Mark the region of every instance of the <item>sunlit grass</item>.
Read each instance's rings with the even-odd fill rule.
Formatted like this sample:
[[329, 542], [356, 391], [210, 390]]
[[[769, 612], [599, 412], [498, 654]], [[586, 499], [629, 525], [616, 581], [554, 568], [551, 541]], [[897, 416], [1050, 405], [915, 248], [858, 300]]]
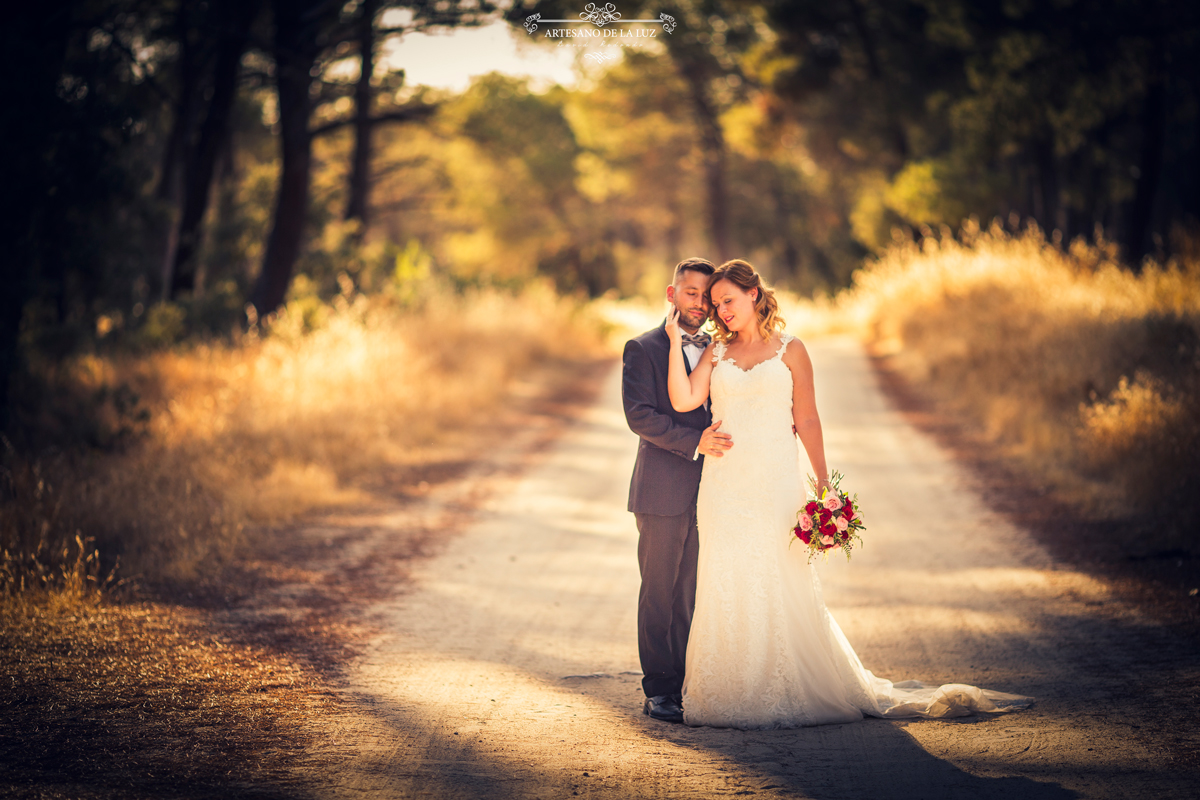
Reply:
[[914, 385], [931, 393], [942, 405], [964, 415], [1033, 478], [1096, 513], [1119, 516], [1135, 511], [1172, 519], [1196, 489], [1200, 440], [1200, 265], [1196, 260], [1147, 263], [1139, 274], [1121, 266], [1111, 245], [1077, 242], [1062, 249], [1035, 228], [1011, 235], [996, 225], [986, 231], [968, 223], [959, 238], [927, 236], [921, 244], [899, 243], [857, 273], [853, 288], [832, 301], [809, 308], [811, 318], [864, 332], [878, 352], [890, 355]]
[[237, 342], [187, 346], [146, 355], [88, 356], [58, 367], [56, 384], [93, 397], [99, 387], [130, 386], [150, 416], [124, 445], [75, 456], [6, 457], [0, 524], [0, 596], [39, 586], [77, 595], [104, 582], [119, 554], [119, 575], [150, 581], [195, 580], [245, 549], [249, 534], [313, 509], [366, 500], [404, 487], [387, 485], [387, 475], [470, 451], [470, 440], [493, 421], [514, 376], [546, 363], [590, 356], [601, 348], [601, 326], [584, 307], [537, 284], [515, 294], [490, 290], [455, 292], [428, 284], [418, 303], [389, 295], [341, 297], [316, 309], [310, 300], [288, 305], [262, 337], [248, 336]]

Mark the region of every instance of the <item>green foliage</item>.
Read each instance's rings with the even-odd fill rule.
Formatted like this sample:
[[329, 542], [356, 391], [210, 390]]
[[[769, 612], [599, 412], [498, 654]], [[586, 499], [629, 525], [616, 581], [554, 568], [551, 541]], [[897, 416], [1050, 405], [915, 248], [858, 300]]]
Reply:
[[967, 215], [1034, 218], [1044, 230], [1060, 229], [1063, 241], [1091, 233], [1097, 224], [1117, 234], [1131, 261], [1139, 261], [1150, 231], [1165, 239], [1172, 226], [1200, 216], [1200, 198], [1188, 178], [1198, 159], [1197, 85], [1200, 19], [1190, 4], [1168, 0], [1146, 3], [1111, 0], [1092, 4], [885, 0], [816, 5], [779, 1], [764, 4], [778, 38], [758, 74], [781, 118], [794, 121], [813, 159], [838, 174], [825, 198], [834, 210], [852, 198], [851, 226], [860, 242], [877, 250], [889, 241], [889, 222], [958, 226]]
[[546, 201], [554, 203], [565, 202], [573, 195], [576, 175], [574, 163], [579, 151], [573, 132], [563, 115], [560, 92], [532, 93], [522, 80], [494, 73], [476, 79], [456, 104], [459, 131], [466, 137], [487, 150], [492, 157], [507, 162], [512, 170], [526, 172], [532, 183], [544, 192]]
[[926, 225], [933, 227], [944, 225], [956, 227], [978, 209], [995, 206], [1000, 182], [996, 177], [952, 157], [944, 157], [909, 162], [897, 173], [882, 191], [882, 202], [903, 221], [913, 226]]
[[[724, 187], [732, 252], [750, 258], [775, 282], [800, 291], [837, 291], [869, 252], [882, 252], [899, 232], [958, 225], [969, 215], [1031, 218], [1066, 241], [1101, 227], [1136, 261], [1138, 209], [1165, 251], [1200, 213], [1200, 194], [1189, 180], [1200, 157], [1196, 12], [1183, 2], [1104, 0], [1097, 5], [907, 0], [865, 0], [828, 4], [687, 0], [672, 7], [680, 28], [648, 50], [630, 49], [574, 88], [535, 89], [527, 79], [493, 73], [479, 77], [460, 95], [407, 85], [401, 72], [377, 72], [377, 112], [420, 101], [440, 108], [433, 119], [375, 126], [371, 226], [343, 220], [354, 135], [349, 126], [315, 138], [307, 232], [290, 297], [300, 305], [332, 302], [345, 288], [415, 298], [427, 272], [458, 286], [516, 285], [546, 277], [565, 293], [659, 295], [671, 265], [686, 254], [716, 257], [707, 201], [715, 162]], [[265, 250], [279, 181], [278, 110], [271, 77], [270, 15], [257, 20], [232, 111], [230, 150], [222, 153], [197, 255], [196, 288], [163, 305], [162, 278], [178, 203], [168, 181], [180, 114], [202, 115], [211, 77], [201, 67], [191, 109], [185, 104], [183, 28], [204, 65], [221, 40], [203, 24], [218, 5], [153, 7], [127, 0], [70, 7], [65, 28], [37, 9], [25, 10], [20, 25], [60, 47], [38, 48], [10, 35], [43, 88], [23, 85], [12, 189], [15, 273], [4, 300], [19, 320], [17, 346], [0, 344], [0, 371], [11, 370], [13, 351], [53, 359], [123, 348], [166, 348], [188, 338], [236, 335]], [[346, 118], [352, 106], [354, 43], [343, 41], [318, 57], [313, 126]], [[540, 3], [546, 17], [578, 12], [564, 3]], [[436, 5], [417, 4], [421, 24], [435, 24]], [[635, 2], [626, 16], [655, 10]], [[304, 324], [319, 324], [314, 305]]]
[[176, 303], [162, 302], [152, 306], [146, 313], [144, 322], [136, 333], [136, 341], [144, 347], [159, 348], [173, 344], [181, 339], [185, 329], [186, 311]]
[[299, 321], [299, 333], [305, 333], [321, 329], [327, 322], [330, 310], [319, 292], [317, 283], [305, 274], [300, 274], [294, 279], [290, 288], [286, 304], [286, 311], [289, 316]]
[[394, 267], [391, 276], [390, 291], [406, 304], [412, 303], [420, 294], [433, 274], [433, 258], [416, 239], [409, 241], [405, 248], [395, 256]]

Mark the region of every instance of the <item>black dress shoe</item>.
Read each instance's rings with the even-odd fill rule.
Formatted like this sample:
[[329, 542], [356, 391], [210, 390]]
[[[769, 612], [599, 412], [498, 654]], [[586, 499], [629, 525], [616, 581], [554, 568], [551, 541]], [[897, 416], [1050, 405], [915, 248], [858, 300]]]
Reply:
[[654, 719], [671, 722], [683, 722], [683, 711], [681, 705], [672, 696], [666, 695], [645, 698], [643, 713]]

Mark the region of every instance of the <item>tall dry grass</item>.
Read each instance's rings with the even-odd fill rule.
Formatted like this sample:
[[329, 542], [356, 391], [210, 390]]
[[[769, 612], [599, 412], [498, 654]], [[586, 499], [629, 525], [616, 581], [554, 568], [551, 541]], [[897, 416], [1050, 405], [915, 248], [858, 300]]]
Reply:
[[9, 449], [0, 478], [0, 595], [13, 596], [34, 587], [50, 588], [72, 602], [95, 586], [123, 578], [154, 582], [196, 580], [244, 550], [247, 533], [319, 507], [364, 500], [380, 489], [382, 472], [435, 460], [478, 433], [494, 415], [515, 377], [544, 360], [577, 358], [597, 350], [602, 332], [584, 307], [540, 285], [515, 293], [487, 290], [456, 292], [427, 285], [419, 300], [391, 295], [340, 297], [327, 306], [308, 298], [289, 304], [270, 324], [268, 334], [231, 343], [192, 345], [146, 355], [87, 356], [54, 367], [53, 388], [84, 397], [114, 397], [113, 386], [137, 397], [147, 413], [121, 446], [31, 457]]
[[1200, 260], [1193, 258], [1146, 264], [1139, 274], [1119, 265], [1113, 246], [1077, 241], [1063, 249], [1034, 227], [1012, 235], [995, 223], [988, 231], [969, 223], [958, 238], [926, 236], [921, 244], [899, 243], [857, 273], [853, 288], [823, 310], [864, 325], [877, 349], [892, 355], [908, 378], [948, 407], [974, 421], [987, 437], [1038, 481], [1096, 513], [1112, 517], [1140, 514], [1179, 539], [1195, 539], [1200, 493]]

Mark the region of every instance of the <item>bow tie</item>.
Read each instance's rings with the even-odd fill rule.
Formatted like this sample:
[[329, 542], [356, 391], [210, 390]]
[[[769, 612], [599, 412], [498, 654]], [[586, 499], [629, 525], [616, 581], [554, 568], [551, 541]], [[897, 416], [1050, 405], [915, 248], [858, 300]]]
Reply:
[[682, 336], [682, 342], [683, 346], [694, 345], [704, 348], [711, 342], [711, 337], [708, 333], [689, 334], [683, 331]]

